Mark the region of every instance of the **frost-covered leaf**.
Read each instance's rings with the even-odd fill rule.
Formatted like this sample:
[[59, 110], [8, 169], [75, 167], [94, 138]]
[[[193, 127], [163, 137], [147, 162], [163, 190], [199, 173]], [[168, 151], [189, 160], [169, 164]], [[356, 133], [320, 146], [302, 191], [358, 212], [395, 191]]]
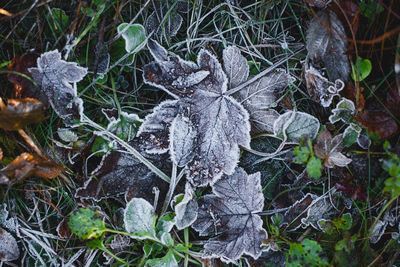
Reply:
[[212, 186], [214, 194], [204, 195], [199, 201], [199, 213], [197, 219], [192, 226], [202, 236], [213, 234], [218, 234], [217, 236], [209, 239], [204, 246], [206, 256], [213, 257], [221, 257], [221, 259], [228, 262], [238, 259], [244, 254], [250, 255], [254, 258], [258, 258], [261, 254], [261, 248], [262, 240], [267, 238], [267, 233], [262, 227], [263, 222], [257, 212], [263, 211], [264, 199], [260, 182], [260, 173], [249, 175], [241, 168], [237, 168], [232, 175], [225, 175]]
[[[146, 38], [145, 30], [143, 26], [139, 24], [136, 24], [128, 25], [128, 23], [121, 23], [117, 28], [118, 34], [122, 33], [123, 31], [122, 36], [125, 41], [125, 49], [128, 53], [132, 53], [136, 52], [144, 47]], [[125, 29], [127, 26], [129, 28]]]
[[343, 133], [343, 145], [346, 147], [348, 147], [355, 143], [356, 143], [359, 138], [362, 128], [356, 124], [352, 123], [345, 129], [345, 130]]
[[246, 108], [250, 115], [250, 119], [254, 132], [273, 132], [273, 125], [278, 116], [278, 112], [269, 108], [275, 107], [277, 98], [276, 97], [281, 90], [289, 85], [289, 75], [281, 68], [269, 73], [247, 86], [233, 96]]
[[339, 95], [339, 93], [344, 87], [344, 83], [339, 79], [334, 82], [331, 82], [326, 78], [322, 75], [320, 71], [316, 69], [310, 64], [306, 63], [304, 69], [304, 76], [306, 83], [307, 89], [310, 94], [314, 100], [318, 102], [324, 107], [329, 107], [332, 102], [332, 100], [335, 95]]
[[343, 148], [343, 135], [339, 134], [332, 138], [330, 132], [326, 129], [320, 133], [317, 140], [317, 144], [314, 145], [315, 155], [319, 158], [324, 160], [324, 166], [329, 168], [333, 168], [335, 166], [344, 167], [348, 165], [352, 160], [343, 155], [341, 151]]
[[[84, 199], [92, 199], [98, 201], [105, 197], [116, 197], [123, 194], [131, 197], [144, 198], [151, 202], [154, 200], [153, 188], [157, 186], [163, 194], [168, 188], [168, 184], [162, 180], [149, 169], [134, 156], [126, 152], [113, 150], [104, 155], [100, 164], [92, 173], [90, 178], [83, 187], [77, 189], [75, 196]], [[168, 167], [168, 159], [166, 155], [150, 155], [142, 152], [143, 155], [159, 168], [164, 169]], [[137, 139], [135, 139], [129, 142], [134, 148], [139, 149]]]
[[[193, 190], [188, 182], [187, 184], [186, 182], [185, 189], [185, 193], [182, 200], [175, 206], [176, 222], [176, 227], [180, 230], [190, 226], [197, 219], [198, 211], [198, 204], [195, 198], [196, 197]], [[175, 202], [177, 201], [175, 198]]]
[[284, 214], [284, 220], [282, 224], [284, 225], [288, 225], [290, 227], [290, 231], [293, 231], [297, 229], [301, 226], [301, 219], [307, 217], [307, 210], [313, 201], [317, 200], [318, 196], [314, 194], [308, 193], [300, 199], [294, 202]]
[[155, 237], [155, 229], [156, 217], [154, 213], [153, 206], [149, 202], [142, 198], [133, 198], [127, 205], [124, 211], [124, 226], [126, 231], [134, 234], [138, 236], [138, 238]]
[[82, 99], [78, 98], [77, 93], [76, 83], [82, 80], [87, 73], [87, 69], [79, 66], [74, 62], [67, 62], [61, 59], [61, 54], [58, 50], [54, 50], [42, 54], [37, 60], [37, 67], [29, 68], [29, 70], [34, 80], [41, 88], [44, 94], [47, 98], [52, 107], [59, 117], [61, 117], [66, 125], [71, 125], [74, 120], [79, 120], [83, 112], [83, 104]]
[[151, 259], [146, 261], [146, 266], [157, 267], [178, 267], [178, 263], [172, 251], [173, 250], [169, 250], [167, 254], [164, 257], [160, 258]]
[[25, 98], [21, 99], [7, 99], [7, 105], [4, 105], [2, 100], [0, 100], [0, 128], [7, 130], [16, 130], [21, 129], [29, 125], [34, 123], [38, 123], [45, 119], [43, 112], [43, 104], [39, 100], [32, 98]]
[[[139, 136], [143, 135], [149, 123], [154, 130], [146, 137], [141, 137], [148, 145], [147, 151], [154, 149], [159, 152], [165, 152], [168, 142], [168, 133], [167, 129], [172, 121], [179, 113], [181, 117], [176, 122], [175, 127], [179, 121], [179, 127], [186, 127], [185, 131], [189, 135], [184, 137], [179, 133], [180, 138], [184, 138], [183, 143], [170, 145], [173, 157], [178, 155], [174, 149], [185, 149], [178, 153], [186, 157], [179, 157], [180, 164], [186, 163], [188, 179], [197, 185], [203, 186], [219, 179], [223, 173], [232, 174], [239, 158], [239, 145], [249, 147], [250, 140], [248, 114], [244, 108], [231, 97], [224, 95], [227, 89], [227, 78], [218, 61], [214, 56], [205, 50], [201, 50], [196, 63], [185, 61], [178, 57], [165, 57], [165, 51], [153, 42], [149, 47], [157, 61], [144, 66], [144, 78], [147, 83], [158, 86], [180, 100], [169, 101], [172, 111], [166, 113], [168, 119], [162, 118], [164, 116], [156, 114], [164, 110], [163, 106], [155, 110], [153, 114], [148, 116], [140, 129]], [[193, 147], [194, 158], [189, 153], [189, 147]], [[173, 140], [177, 132], [171, 135]]]
[[9, 261], [13, 261], [19, 258], [20, 253], [17, 242], [13, 236], [5, 230], [1, 228], [0, 229], [0, 263]]
[[[268, 73], [259, 79], [252, 83], [233, 95], [245, 108], [249, 112], [252, 125], [254, 132], [272, 132], [273, 128], [273, 123], [278, 116], [276, 111], [269, 109], [276, 106], [276, 97], [281, 90], [289, 85], [290, 76], [282, 69], [276, 69], [275, 71]], [[249, 73], [249, 66], [245, 57], [241, 55], [240, 50], [236, 47], [230, 46], [223, 50], [223, 56], [224, 70], [228, 78], [228, 88], [231, 89], [239, 85], [247, 80]]]
[[315, 17], [311, 21], [306, 36], [306, 47], [308, 51], [308, 57], [311, 61], [311, 62], [315, 67], [322, 62], [328, 73], [329, 80], [334, 81], [338, 79], [342, 81], [347, 81], [350, 73], [350, 65], [346, 54], [347, 50], [347, 46], [346, 33], [341, 22], [334, 12], [328, 9], [326, 9], [318, 12]]
[[239, 85], [247, 80], [249, 73], [249, 66], [245, 57], [242, 56], [239, 48], [232, 46], [228, 46], [230, 47], [225, 48], [223, 52], [223, 62], [224, 70], [229, 80], [228, 85], [229, 88], [233, 88]]
[[158, 105], [151, 114], [147, 115], [137, 134], [141, 143], [143, 147], [147, 153], [164, 153], [168, 151], [169, 147], [169, 141], [170, 127], [173, 121], [178, 114], [177, 101], [167, 100]]
[[57, 131], [57, 133], [60, 139], [63, 141], [67, 143], [78, 141], [78, 137], [77, 134], [70, 129], [68, 128], [58, 128]]
[[302, 227], [306, 229], [309, 225], [311, 226], [315, 229], [319, 230], [320, 228], [317, 222], [323, 218], [327, 218], [332, 207], [331, 203], [329, 201], [328, 197], [318, 197], [318, 198], [312, 201], [307, 210], [307, 215], [306, 217], [301, 219]]
[[378, 221], [375, 226], [372, 230], [369, 237], [370, 242], [374, 244], [378, 242], [381, 238], [385, 231], [388, 223], [387, 222], [382, 220], [378, 220]]
[[332, 109], [332, 115], [329, 116], [329, 120], [332, 124], [337, 122], [341, 120], [345, 123], [349, 122], [356, 111], [354, 103], [351, 100], [344, 98], [342, 100], [338, 102], [335, 109]]
[[189, 119], [181, 114], [179, 114], [174, 120], [171, 125], [170, 130], [170, 149], [171, 157], [172, 161], [180, 167], [184, 166], [192, 160], [195, 156], [194, 151], [196, 144], [197, 134], [198, 136], [197, 130]]
[[17, 218], [14, 217], [8, 218], [9, 216], [9, 212], [7, 208], [7, 204], [3, 203], [5, 204], [0, 204], [0, 226], [3, 227], [12, 232], [16, 232], [17, 231], [18, 223]]
[[[296, 112], [295, 116], [293, 113], [295, 111], [289, 111], [277, 117], [279, 118], [274, 122], [274, 135], [279, 137], [283, 137], [283, 131], [285, 130], [288, 139], [299, 142], [304, 137], [308, 138], [312, 140], [317, 136], [320, 125], [318, 119], [311, 115], [303, 112]], [[284, 129], [286, 125], [289, 120], [292, 121], [287, 125], [286, 129]]]

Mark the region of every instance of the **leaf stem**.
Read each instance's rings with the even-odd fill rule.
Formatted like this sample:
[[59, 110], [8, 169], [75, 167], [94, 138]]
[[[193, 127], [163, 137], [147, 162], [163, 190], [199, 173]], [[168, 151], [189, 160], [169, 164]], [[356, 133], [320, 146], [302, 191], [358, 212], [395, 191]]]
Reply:
[[171, 179], [168, 192], [167, 193], [162, 209], [161, 216], [165, 213], [168, 208], [169, 204], [171, 200], [177, 183], [177, 165], [174, 163], [172, 167], [172, 172]]

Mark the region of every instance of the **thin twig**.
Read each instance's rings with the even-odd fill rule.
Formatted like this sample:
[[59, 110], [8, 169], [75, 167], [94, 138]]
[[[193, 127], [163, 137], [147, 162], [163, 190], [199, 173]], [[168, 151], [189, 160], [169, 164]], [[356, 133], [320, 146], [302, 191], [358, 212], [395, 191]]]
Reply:
[[44, 157], [43, 153], [41, 151], [38, 146], [37, 146], [33, 140], [23, 129], [19, 129], [18, 132], [23, 138], [27, 143], [35, 152], [37, 154], [41, 157]]

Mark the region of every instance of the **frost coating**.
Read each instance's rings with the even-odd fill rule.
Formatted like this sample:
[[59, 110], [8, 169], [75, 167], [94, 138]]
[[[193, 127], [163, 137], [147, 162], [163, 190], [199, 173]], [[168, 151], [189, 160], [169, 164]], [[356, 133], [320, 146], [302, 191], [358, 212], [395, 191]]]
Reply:
[[342, 23], [333, 11], [327, 10], [323, 10], [318, 12], [316, 16], [311, 21], [306, 36], [306, 47], [308, 51], [308, 56], [312, 63], [312, 64], [316, 64], [320, 61], [322, 61], [327, 70], [330, 80], [334, 81], [338, 79], [343, 81], [347, 81], [350, 73], [350, 65], [346, 54], [347, 46], [346, 34]]
[[156, 217], [154, 214], [153, 208], [151, 204], [144, 199], [140, 198], [133, 198], [127, 205], [124, 211], [124, 225], [127, 232], [135, 234], [146, 238], [146, 236], [155, 237], [155, 226], [154, 228]]
[[[91, 177], [82, 187], [77, 189], [75, 196], [82, 199], [91, 199], [98, 201], [106, 197], [116, 197], [124, 194], [128, 197], [140, 197], [152, 202], [154, 198], [153, 189], [155, 186], [162, 192], [167, 192], [168, 184], [162, 180], [142, 163], [134, 156], [130, 154], [115, 150], [105, 154], [99, 166], [92, 172]], [[151, 155], [141, 152], [146, 158], [150, 160], [159, 168], [163, 169], [168, 166], [168, 162], [167, 155]], [[138, 141], [135, 139], [128, 143], [139, 150], [138, 145]]]
[[61, 54], [58, 50], [54, 50], [42, 54], [37, 60], [37, 67], [31, 68], [28, 69], [34, 80], [41, 88], [44, 94], [57, 114], [57, 115], [61, 117], [66, 125], [71, 125], [74, 120], [79, 120], [83, 112], [83, 104], [82, 99], [78, 98], [77, 94], [76, 83], [82, 80], [87, 73], [87, 68], [80, 67], [74, 62], [67, 62], [61, 59]]
[[184, 115], [179, 114], [174, 120], [170, 128], [170, 152], [172, 161], [180, 167], [184, 166], [193, 159], [194, 155], [194, 147], [196, 143], [197, 135], [197, 130], [193, 125], [189, 118], [182, 116]]
[[[317, 136], [320, 125], [318, 119], [311, 115], [303, 112], [296, 112], [295, 116], [291, 123], [287, 126], [286, 131], [287, 137], [291, 140], [299, 142], [303, 136], [311, 139], [313, 139]], [[279, 116], [279, 117], [274, 123], [274, 136], [283, 136], [283, 128], [285, 124], [291, 117], [294, 111], [289, 111]]]
[[[192, 62], [185, 61], [175, 56], [167, 57], [166, 51], [153, 41], [148, 46], [157, 61], [144, 66], [144, 81], [161, 88], [176, 98], [174, 113], [170, 111], [166, 119], [156, 113], [163, 107], [158, 108], [146, 118], [139, 133], [148, 146], [147, 151], [154, 149], [159, 152], [166, 152], [169, 142], [173, 159], [182, 166], [187, 162], [186, 167], [188, 179], [198, 186], [203, 186], [219, 179], [223, 173], [228, 174], [233, 173], [239, 159], [239, 145], [250, 147], [250, 133], [249, 116], [245, 109], [231, 97], [223, 94], [227, 91], [227, 77], [216, 57], [205, 50], [201, 50], [198, 56], [197, 65]], [[180, 113], [170, 134], [171, 140], [167, 140], [166, 131], [172, 121]], [[143, 136], [149, 122], [152, 126], [151, 135]], [[184, 132], [174, 131], [177, 126]], [[181, 135], [187, 133], [186, 137]]]
[[227, 262], [233, 261], [239, 258], [244, 254], [250, 255], [254, 258], [258, 258], [261, 254], [261, 248], [262, 240], [267, 238], [267, 233], [262, 227], [263, 223], [260, 216], [255, 213], [262, 211], [264, 203], [264, 198], [261, 187], [260, 178], [260, 173], [249, 175], [241, 168], [237, 168], [232, 175], [225, 175], [212, 186], [213, 194], [206, 195], [201, 198], [199, 202], [199, 213], [197, 219], [192, 226], [202, 236], [218, 233], [220, 234], [208, 240], [204, 247], [206, 251], [206, 256], [211, 257], [220, 257]]
[[178, 113], [177, 101], [170, 100], [166, 100], [158, 105], [151, 114], [147, 115], [137, 134], [144, 148], [147, 153], [164, 153], [168, 151], [169, 145], [169, 128], [172, 122]]
[[230, 47], [225, 48], [223, 52], [223, 62], [224, 70], [227, 75], [229, 80], [228, 87], [233, 88], [239, 85], [247, 80], [249, 73], [249, 66], [245, 57], [242, 56], [239, 48], [232, 46], [228, 46]]
[[19, 249], [17, 243], [15, 239], [11, 234], [4, 230], [4, 229], [0, 228], [0, 263], [4, 261], [12, 261], [18, 259], [20, 254]]
[[185, 228], [190, 226], [197, 219], [198, 211], [198, 204], [196, 200], [195, 201], [195, 196], [194, 192], [189, 183], [186, 183], [185, 188], [185, 193], [183, 198], [181, 202], [178, 203], [175, 207], [176, 221], [176, 225], [179, 231]]

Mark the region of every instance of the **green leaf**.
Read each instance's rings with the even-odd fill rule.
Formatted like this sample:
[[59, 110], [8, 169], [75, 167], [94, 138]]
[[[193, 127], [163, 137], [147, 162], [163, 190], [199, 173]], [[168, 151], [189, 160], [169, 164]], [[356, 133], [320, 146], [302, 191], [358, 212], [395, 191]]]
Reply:
[[[125, 50], [129, 53], [133, 53], [138, 51], [144, 47], [146, 38], [145, 30], [143, 26], [139, 24], [134, 24], [129, 26], [129, 27], [126, 31], [122, 33], [122, 36], [125, 41]], [[118, 26], [117, 30], [119, 35], [126, 27], [127, 27], [128, 23], [123, 23]]]
[[70, 215], [68, 225], [72, 233], [73, 233], [82, 239], [88, 239], [97, 238], [101, 236], [106, 229], [105, 225], [103, 221], [99, 216], [98, 210], [97, 212], [89, 208], [81, 208], [75, 211]]
[[294, 148], [293, 154], [295, 158], [295, 163], [303, 163], [307, 162], [308, 158], [310, 154], [310, 151], [308, 147], [302, 146], [298, 146]]
[[369, 0], [371, 1], [360, 2], [359, 7], [362, 15], [363, 15], [369, 19], [374, 19], [375, 14], [378, 14], [384, 11], [384, 8], [380, 5], [374, 0]]
[[340, 230], [348, 230], [351, 228], [352, 222], [352, 217], [350, 213], [345, 213], [347, 214], [343, 214], [343, 216], [338, 218], [336, 218], [332, 221], [336, 228]]
[[363, 80], [371, 73], [372, 67], [371, 61], [367, 59], [364, 59], [360, 57], [359, 56], [356, 62], [355, 62], [353, 71], [351, 74], [352, 77], [354, 81], [358, 81], [359, 82]]
[[160, 258], [153, 259], [147, 260], [146, 265], [146, 266], [159, 267], [174, 267], [178, 266], [178, 263], [174, 256], [174, 255], [170, 249], [167, 254], [164, 257]]
[[145, 239], [148, 237], [155, 238], [155, 227], [156, 217], [154, 213], [152, 205], [149, 202], [142, 198], [133, 198], [127, 205], [124, 211], [124, 222], [125, 228], [127, 232], [132, 233], [136, 235], [138, 239]]
[[343, 134], [343, 145], [346, 147], [348, 147], [355, 143], [356, 143], [362, 129], [357, 125], [353, 123], [351, 123], [345, 130]]
[[[54, 20], [55, 29], [60, 32], [64, 32], [64, 31], [67, 27], [68, 19], [70, 18], [66, 15], [65, 11], [58, 8], [52, 8], [51, 11], [52, 15], [52, 19]], [[50, 13], [49, 16], [50, 18]]]
[[322, 250], [319, 244], [315, 241], [307, 239], [305, 239], [300, 243], [291, 243], [289, 253], [287, 259], [287, 266], [290, 267], [314, 266], [328, 266], [329, 264], [325, 259], [321, 258]]
[[322, 163], [321, 159], [318, 158], [314, 156], [312, 156], [309, 160], [306, 166], [306, 169], [309, 175], [314, 178], [317, 179], [321, 177], [322, 173], [321, 174]]

